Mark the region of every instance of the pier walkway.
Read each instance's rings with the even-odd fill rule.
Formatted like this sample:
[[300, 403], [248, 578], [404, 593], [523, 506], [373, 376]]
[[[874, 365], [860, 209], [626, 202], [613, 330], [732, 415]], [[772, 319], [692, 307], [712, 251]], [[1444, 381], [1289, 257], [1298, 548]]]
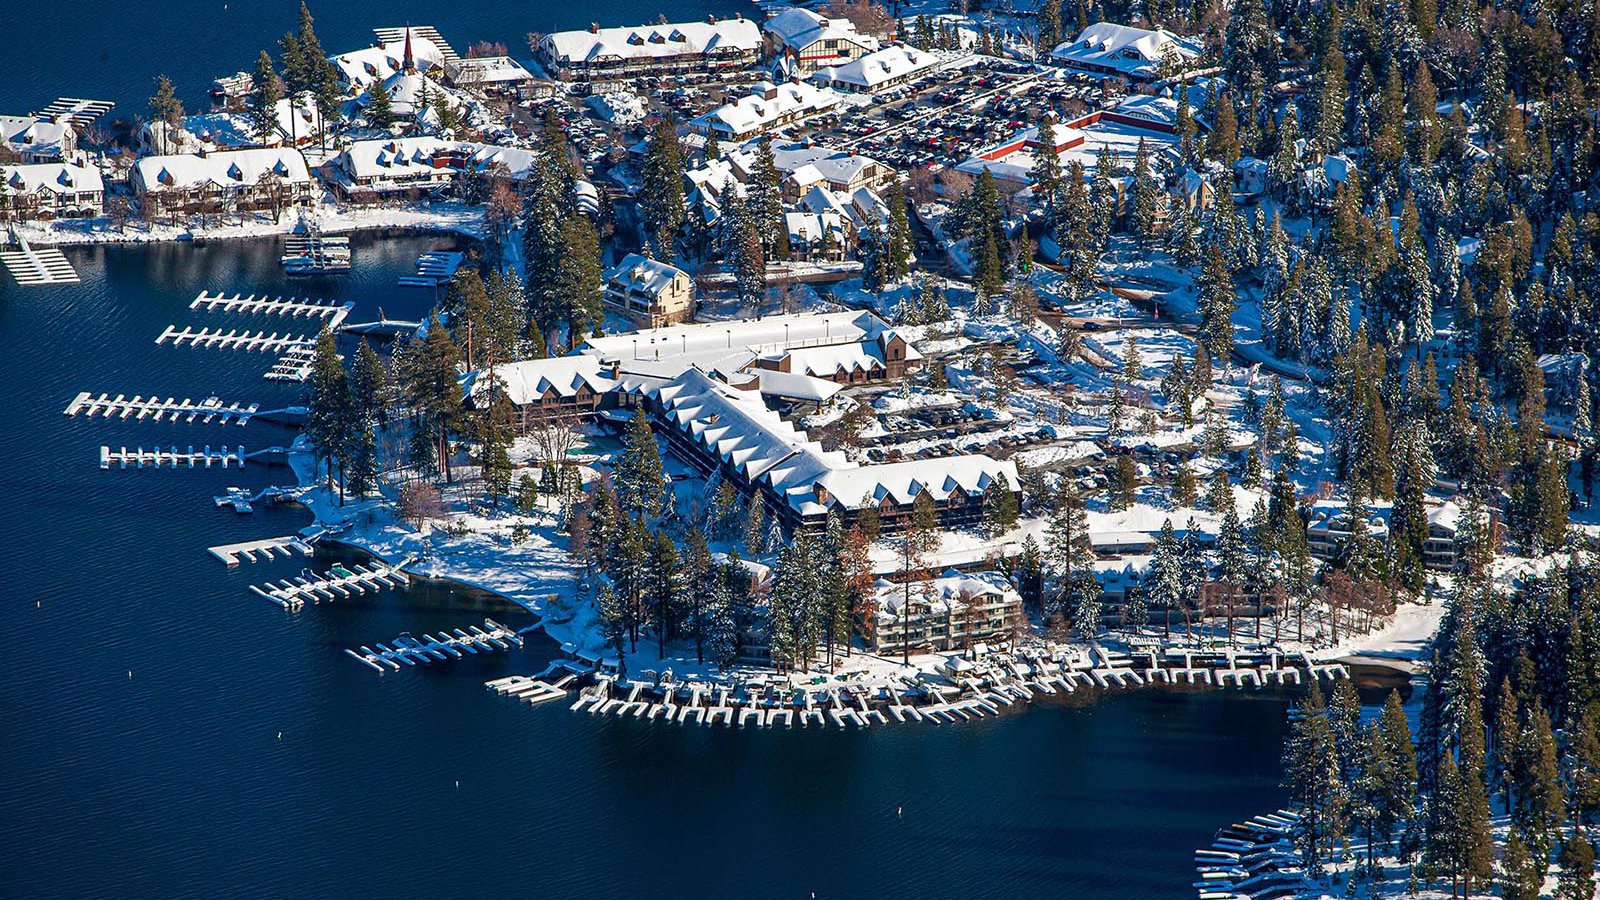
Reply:
[[260, 411], [260, 404], [226, 404], [215, 396], [197, 402], [187, 398], [180, 401], [170, 396], [163, 400], [157, 395], [136, 395], [130, 400], [122, 393], [112, 397], [102, 392], [97, 398], [86, 391], [79, 393], [63, 412], [70, 417], [81, 415], [91, 418], [95, 417], [163, 421], [209, 424], [245, 424]]
[[412, 287], [436, 287], [448, 283], [454, 279], [462, 265], [465, 258], [465, 253], [449, 251], [431, 251], [422, 254], [417, 258], [415, 274], [398, 278], [398, 285]]
[[467, 655], [505, 651], [523, 645], [523, 639], [513, 630], [487, 617], [482, 627], [476, 626], [431, 635], [424, 633], [419, 639], [406, 632], [386, 645], [379, 643], [354, 649], [346, 648], [346, 653], [383, 674], [389, 671], [400, 671], [402, 666], [409, 667], [462, 658]]
[[315, 603], [334, 600], [405, 585], [410, 579], [401, 569], [415, 561], [413, 557], [407, 557], [398, 564], [381, 564], [375, 567], [356, 564], [347, 567], [338, 564], [322, 576], [306, 571], [292, 581], [287, 579], [261, 586], [251, 585], [249, 590], [288, 609], [298, 609], [308, 600]]
[[133, 468], [211, 468], [214, 464], [226, 468], [235, 465], [242, 468], [245, 464], [247, 456], [242, 445], [231, 451], [225, 448], [214, 450], [208, 446], [197, 452], [191, 444], [186, 451], [180, 451], [174, 446], [166, 450], [155, 448], [148, 450], [142, 447], [130, 451], [125, 446], [115, 450], [103, 445], [100, 449], [100, 469], [109, 470], [114, 465], [121, 469]]
[[214, 294], [203, 290], [190, 304], [189, 309], [202, 309], [226, 312], [297, 317], [318, 317], [341, 321], [348, 316], [355, 304], [348, 302], [340, 304], [309, 298]]

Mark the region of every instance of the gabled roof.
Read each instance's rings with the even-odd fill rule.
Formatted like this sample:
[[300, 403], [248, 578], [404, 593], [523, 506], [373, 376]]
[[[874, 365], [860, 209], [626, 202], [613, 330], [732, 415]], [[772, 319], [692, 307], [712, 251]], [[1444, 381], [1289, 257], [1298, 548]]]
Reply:
[[917, 73], [931, 69], [939, 64], [939, 59], [932, 54], [906, 45], [897, 44], [867, 54], [843, 64], [820, 69], [810, 77], [814, 80], [825, 83], [844, 83], [862, 91], [871, 91], [883, 84], [905, 78]]
[[595, 63], [607, 59], [640, 59], [720, 52], [731, 53], [753, 53], [761, 47], [760, 30], [754, 22], [740, 18], [709, 22], [690, 22], [566, 31], [548, 34], [542, 43], [546, 51], [569, 64]]
[[1164, 30], [1149, 30], [1106, 22], [1089, 25], [1074, 40], [1057, 45], [1050, 54], [1053, 59], [1069, 66], [1111, 70], [1122, 74], [1141, 77], [1152, 77], [1166, 54], [1170, 51], [1181, 64], [1191, 61], [1200, 55], [1199, 48], [1191, 42]]
[[35, 164], [0, 166], [0, 191], [10, 194], [59, 194], [103, 191], [103, 180], [100, 172], [97, 168], [59, 163], [41, 163]]
[[149, 156], [141, 158], [135, 163], [134, 174], [136, 181], [145, 191], [153, 193], [199, 187], [211, 184], [222, 186], [252, 185], [269, 175], [276, 175], [289, 185], [308, 184], [312, 180], [304, 157], [298, 149], [280, 147], [217, 151], [204, 156], [185, 154]]
[[764, 22], [762, 28], [785, 46], [799, 51], [820, 40], [848, 40], [874, 50], [878, 45], [877, 39], [857, 33], [853, 23], [843, 17], [829, 18], [803, 8], [796, 7], [781, 12]]
[[[552, 391], [556, 397], [567, 398], [575, 396], [583, 387], [596, 394], [610, 390], [616, 383], [604, 371], [600, 361], [592, 357], [566, 356], [543, 359], [526, 360], [494, 367], [493, 374], [499, 380], [508, 399], [517, 406], [538, 401]], [[468, 373], [461, 380], [466, 397], [482, 396], [488, 389], [489, 377], [487, 369]]]
[[615, 267], [605, 274], [605, 281], [653, 296], [668, 288], [674, 279], [688, 274], [667, 263], [647, 258], [639, 254], [630, 253]]

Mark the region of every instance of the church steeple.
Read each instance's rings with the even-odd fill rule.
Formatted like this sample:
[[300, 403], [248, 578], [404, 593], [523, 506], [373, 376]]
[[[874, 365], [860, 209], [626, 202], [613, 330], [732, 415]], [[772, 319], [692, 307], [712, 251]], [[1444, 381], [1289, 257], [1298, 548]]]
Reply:
[[404, 35], [404, 40], [403, 63], [402, 68], [405, 74], [416, 74], [416, 69], [409, 28], [409, 24], [406, 25]]

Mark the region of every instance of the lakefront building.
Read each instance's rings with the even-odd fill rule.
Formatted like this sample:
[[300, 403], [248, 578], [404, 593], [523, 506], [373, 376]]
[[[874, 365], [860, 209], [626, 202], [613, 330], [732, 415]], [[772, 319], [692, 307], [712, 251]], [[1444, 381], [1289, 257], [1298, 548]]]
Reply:
[[853, 23], [842, 17], [829, 17], [800, 7], [784, 10], [766, 21], [761, 28], [766, 32], [769, 55], [786, 61], [791, 71], [799, 75], [808, 75], [824, 67], [845, 64], [879, 49], [878, 39], [858, 33]]
[[898, 584], [882, 579], [875, 586], [877, 611], [872, 632], [872, 649], [879, 654], [889, 654], [916, 651], [948, 651], [968, 649], [976, 643], [1010, 638], [1023, 619], [1022, 598], [1000, 573], [992, 571], [963, 575], [951, 573], [931, 580]]
[[564, 81], [596, 81], [623, 80], [645, 75], [708, 73], [748, 66], [757, 61], [763, 42], [757, 24], [740, 16], [729, 19], [709, 18], [705, 21], [605, 28], [593, 23], [588, 29], [548, 33], [539, 42], [534, 53], [538, 62], [551, 76]]

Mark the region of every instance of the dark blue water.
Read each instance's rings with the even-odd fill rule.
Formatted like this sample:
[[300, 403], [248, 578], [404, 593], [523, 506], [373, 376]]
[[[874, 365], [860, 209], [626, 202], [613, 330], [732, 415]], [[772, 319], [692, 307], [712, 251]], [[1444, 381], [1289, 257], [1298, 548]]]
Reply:
[[[277, 39], [296, 27], [300, 0], [53, 0], [46, 2], [0, 2], [0, 113], [24, 114], [62, 95], [112, 100], [121, 105], [115, 116], [144, 115], [157, 74], [169, 74], [191, 112], [204, 110], [205, 93], [214, 77], [252, 68], [262, 48], [278, 55]], [[608, 26], [649, 23], [665, 12], [674, 21], [697, 20], [708, 15], [760, 17], [750, 0], [608, 0], [601, 3], [432, 2], [416, 0], [309, 0], [320, 40], [329, 53], [339, 53], [373, 44], [372, 27], [431, 24], [462, 54], [473, 41], [500, 41], [518, 58], [528, 57], [526, 34], [587, 27], [594, 20]]]
[[205, 397], [268, 403], [293, 395], [261, 379], [268, 357], [153, 344], [165, 325], [227, 321], [186, 309], [201, 288], [311, 292], [357, 300], [357, 313], [418, 314], [428, 297], [392, 286], [429, 239], [357, 240], [355, 274], [327, 285], [282, 284], [272, 242], [69, 251], [84, 285], [24, 290], [0, 281], [0, 510], [0, 632], [6, 636], [0, 690], [0, 897], [476, 896], [512, 892], [533, 897], [1070, 897], [1080, 900], [1190, 896], [1191, 854], [1221, 824], [1280, 803], [1275, 773], [1284, 712], [1281, 700], [1241, 693], [1130, 693], [1087, 708], [1052, 707], [961, 726], [757, 732], [602, 720], [555, 705], [522, 707], [483, 691], [483, 679], [542, 668], [550, 647], [380, 678], [340, 648], [493, 617], [514, 625], [528, 619], [480, 595], [436, 586], [287, 613], [245, 590], [246, 583], [295, 573], [304, 561], [224, 568], [203, 552], [207, 545], [287, 533], [306, 523], [304, 512], [263, 510], [248, 518], [212, 508], [211, 497], [232, 483], [254, 487], [285, 480], [285, 470], [100, 472], [99, 445], [220, 442], [266, 447], [284, 438], [272, 429], [70, 420], [61, 411], [79, 390]]

